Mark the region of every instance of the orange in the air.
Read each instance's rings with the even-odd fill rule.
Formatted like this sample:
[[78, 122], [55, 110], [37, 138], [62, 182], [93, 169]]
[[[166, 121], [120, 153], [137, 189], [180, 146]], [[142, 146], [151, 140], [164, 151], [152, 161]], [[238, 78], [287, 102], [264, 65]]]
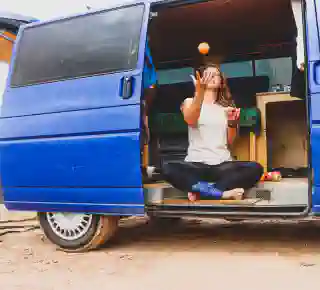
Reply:
[[199, 44], [198, 49], [201, 54], [206, 55], [208, 54], [210, 47], [208, 43], [204, 42], [203, 42]]

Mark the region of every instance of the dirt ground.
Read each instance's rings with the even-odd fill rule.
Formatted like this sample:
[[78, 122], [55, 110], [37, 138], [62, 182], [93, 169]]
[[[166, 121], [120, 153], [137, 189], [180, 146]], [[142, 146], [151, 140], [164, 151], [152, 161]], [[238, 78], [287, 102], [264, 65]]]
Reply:
[[30, 289], [34, 290], [65, 289], [106, 289], [125, 290], [164, 289], [168, 290], [187, 289], [238, 289], [267, 290], [300, 289], [310, 287], [318, 287], [320, 268], [320, 222], [271, 222], [251, 221], [231, 223], [217, 220], [187, 220], [178, 225], [170, 227], [156, 227], [146, 223], [144, 219], [123, 221], [119, 231], [112, 243], [97, 251], [79, 254], [69, 254], [59, 251], [42, 237], [40, 230], [36, 229], [21, 233], [3, 232], [0, 236], [0, 281], [1, 289]]

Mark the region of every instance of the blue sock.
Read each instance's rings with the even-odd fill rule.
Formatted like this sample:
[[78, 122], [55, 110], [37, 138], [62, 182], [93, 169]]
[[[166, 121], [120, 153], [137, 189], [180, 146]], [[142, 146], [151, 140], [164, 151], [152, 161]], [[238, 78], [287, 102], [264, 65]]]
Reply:
[[215, 183], [202, 182], [198, 182], [198, 183], [192, 186], [192, 192], [196, 192], [201, 194], [207, 196], [213, 197], [217, 199], [221, 199], [222, 197], [223, 192], [215, 187]]

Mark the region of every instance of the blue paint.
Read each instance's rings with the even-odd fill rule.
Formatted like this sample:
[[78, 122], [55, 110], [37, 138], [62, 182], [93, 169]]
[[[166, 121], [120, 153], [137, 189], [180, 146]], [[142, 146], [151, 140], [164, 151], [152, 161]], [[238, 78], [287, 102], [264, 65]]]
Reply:
[[318, 25], [319, 19], [319, 3], [315, 3], [318, 1], [316, 0], [306, 0], [306, 41], [308, 60], [310, 62], [318, 61], [319, 59], [320, 52], [319, 41], [319, 29]]
[[308, 79], [309, 91], [310, 93], [308, 97], [310, 101], [310, 111], [311, 139], [312, 165], [314, 172], [314, 181], [312, 193], [312, 209], [313, 213], [320, 214], [320, 101], [319, 103], [320, 95], [320, 82], [319, 84], [320, 76], [320, 36], [319, 32], [320, 14], [320, 6], [318, 0], [306, 0], [306, 41], [308, 61]]
[[120, 98], [119, 93], [120, 81], [123, 76], [132, 76], [137, 79], [141, 77], [141, 70], [139, 69], [134, 71], [95, 76], [36, 85], [16, 88], [8, 88], [5, 97], [5, 103], [2, 109], [1, 118], [8, 117], [28, 116], [37, 114], [45, 114], [57, 112], [61, 113], [69, 111], [84, 110], [125, 105], [132, 105], [140, 103], [141, 87], [141, 82], [137, 82], [133, 95], [130, 99], [124, 100]]
[[[37, 211], [55, 211], [59, 212], [63, 211], [117, 214], [126, 215], [144, 215], [144, 206], [141, 202], [137, 203], [138, 197], [143, 198], [143, 191], [132, 188], [54, 188], [12, 188], [8, 187], [5, 194], [7, 208], [15, 210], [34, 210], [35, 207]], [[35, 196], [34, 200], [30, 200], [30, 196]]]
[[[97, 75], [15, 88], [9, 87], [13, 66], [11, 66], [2, 108], [0, 122], [1, 177], [6, 207], [13, 210], [58, 211], [101, 213], [117, 215], [143, 215], [145, 210], [141, 171], [141, 142], [140, 138], [141, 126], [141, 118], [140, 109], [147, 26], [149, 14], [149, 4], [145, 4], [145, 11], [141, 33], [137, 67], [131, 71], [121, 71], [109, 74]], [[121, 79], [126, 76], [133, 76], [135, 85], [130, 99], [122, 99], [119, 94]], [[19, 41], [23, 32], [23, 27], [18, 36], [13, 52], [13, 64], [19, 49]], [[44, 23], [35, 23], [30, 26], [42, 25]]]
[[133, 105], [101, 108], [97, 109], [71, 111], [60, 113], [52, 113], [9, 118], [2, 118], [0, 122], [0, 140], [6, 142], [17, 139], [42, 138], [49, 138], [66, 137], [74, 135], [109, 134], [120, 131], [124, 132], [139, 131], [140, 121], [140, 104], [138, 103]]
[[[151, 53], [148, 42], [147, 41], [145, 53], [147, 60], [145, 63], [143, 72], [143, 88], [149, 88], [157, 83], [157, 76], [154, 64], [152, 58]], [[149, 63], [149, 67], [146, 63], [147, 62]]]
[[[140, 133], [134, 132], [128, 133], [93, 135], [84, 136], [35, 139], [23, 141], [20, 140], [1, 143], [1, 161], [2, 183], [6, 195], [6, 188], [21, 187], [97, 187], [138, 188], [136, 197], [140, 197], [140, 188], [142, 188], [140, 162], [140, 142], [139, 137]], [[41, 197], [30, 196], [30, 200], [36, 201]]]

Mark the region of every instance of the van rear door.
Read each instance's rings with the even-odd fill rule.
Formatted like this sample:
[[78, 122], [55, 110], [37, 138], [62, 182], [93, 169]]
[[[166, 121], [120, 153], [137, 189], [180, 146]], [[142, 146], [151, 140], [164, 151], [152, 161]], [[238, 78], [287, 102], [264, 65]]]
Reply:
[[314, 185], [312, 197], [312, 211], [318, 214], [320, 213], [320, 36], [319, 32], [320, 26], [320, 3], [316, 0], [305, 0], [305, 10], [307, 52], [308, 64], [308, 80], [309, 94], [308, 94], [310, 109], [311, 143], [311, 165], [313, 169], [313, 181]]
[[144, 214], [144, 202], [141, 173], [140, 134], [141, 126], [140, 109], [144, 55], [149, 14], [149, 4], [140, 3], [99, 11], [90, 12], [80, 15], [23, 27], [18, 36], [1, 114], [0, 124], [1, 174], [5, 203], [8, 209], [42, 211], [60, 211], [102, 213], [121, 215], [135, 215]]

